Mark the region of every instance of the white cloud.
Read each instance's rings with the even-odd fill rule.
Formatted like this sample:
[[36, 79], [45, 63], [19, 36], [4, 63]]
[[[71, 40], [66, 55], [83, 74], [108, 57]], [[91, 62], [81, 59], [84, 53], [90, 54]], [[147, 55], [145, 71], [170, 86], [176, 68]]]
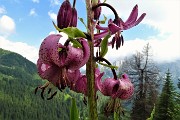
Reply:
[[0, 35], [4, 35], [7, 36], [14, 32], [15, 32], [15, 24], [14, 20], [10, 17], [6, 15], [4, 15], [0, 17]]
[[57, 14], [53, 13], [54, 12], [49, 11], [48, 14], [53, 21], [55, 22], [57, 19]]
[[4, 6], [0, 6], [0, 14], [5, 14], [6, 12], [6, 10]]
[[9, 50], [20, 54], [24, 57], [25, 57], [29, 60], [35, 63], [36, 63], [36, 62], [38, 58], [38, 49], [25, 43], [19, 42], [13, 42], [4, 38], [5, 37], [0, 36], [0, 48], [7, 50]]
[[[131, 0], [119, 0], [121, 1], [113, 0], [107, 0], [107, 2], [111, 4], [117, 11], [120, 17], [125, 21], [128, 17], [133, 7], [137, 4], [138, 4], [139, 9], [139, 16], [143, 13], [145, 12], [147, 14], [144, 20], [139, 24], [145, 24], [153, 28], [157, 29], [160, 33], [160, 34], [156, 36], [152, 36], [146, 39], [138, 39], [125, 41], [125, 45], [117, 51], [115, 50], [110, 50], [110, 52], [107, 56], [108, 58], [112, 60], [117, 58], [121, 56], [126, 56], [136, 51], [136, 50], [141, 51], [144, 45], [145, 45], [149, 42], [152, 47], [154, 55], [154, 59], [158, 61], [170, 61], [178, 59], [180, 59], [180, 33], [179, 35], [180, 29], [180, 1], [178, 0], [166, 0], [165, 2], [162, 0], [141, 1], [137, 0], [129, 1]], [[103, 7], [101, 12], [107, 16], [109, 16], [113, 17], [113, 12], [108, 9], [109, 8]], [[143, 32], [141, 31], [136, 31], [139, 32]]]
[[35, 8], [32, 8], [29, 13], [30, 16], [37, 16], [37, 14], [35, 10]]
[[148, 43], [149, 43], [152, 48], [153, 58], [154, 60], [158, 62], [171, 61], [179, 60], [180, 58], [180, 49], [179, 44], [180, 46], [180, 41], [176, 39], [172, 39], [176, 36], [170, 36], [163, 40], [159, 40], [156, 38], [151, 38], [146, 40], [138, 39], [133, 40], [125, 41], [124, 46], [121, 46], [120, 49], [116, 50], [115, 48], [113, 49], [112, 50], [110, 46], [109, 49], [109, 50], [106, 56], [105, 57], [111, 61], [113, 62], [114, 61], [120, 59], [118, 58], [123, 58], [130, 55], [134, 54], [137, 51], [141, 52], [144, 46]]
[[39, 0], [32, 0], [32, 2], [37, 3], [39, 3]]
[[61, 5], [60, 0], [50, 0], [51, 6], [60, 5], [60, 3]]

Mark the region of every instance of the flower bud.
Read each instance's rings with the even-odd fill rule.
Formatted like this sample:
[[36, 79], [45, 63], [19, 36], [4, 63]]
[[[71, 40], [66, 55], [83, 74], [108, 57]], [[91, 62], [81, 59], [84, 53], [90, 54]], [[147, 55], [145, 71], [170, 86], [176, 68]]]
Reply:
[[70, 0], [65, 0], [62, 4], [59, 10], [57, 17], [57, 26], [61, 29], [66, 28], [70, 25], [72, 16], [72, 10], [71, 5], [69, 1]]
[[[94, 19], [97, 20], [99, 19], [101, 12], [101, 7], [97, 7], [99, 8], [94, 9]], [[98, 5], [100, 2], [100, 0], [98, 0]]]
[[72, 16], [71, 20], [70, 27], [76, 27], [77, 25], [77, 12], [75, 8], [72, 8]]

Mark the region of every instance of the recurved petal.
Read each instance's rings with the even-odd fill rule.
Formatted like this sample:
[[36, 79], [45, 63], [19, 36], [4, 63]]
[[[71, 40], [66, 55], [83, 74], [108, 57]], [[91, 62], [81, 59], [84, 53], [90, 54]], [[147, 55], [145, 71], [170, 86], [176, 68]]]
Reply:
[[82, 46], [83, 54], [83, 61], [81, 61], [80, 67], [84, 66], [87, 62], [89, 58], [90, 54], [90, 48], [88, 43], [85, 39], [81, 38], [80, 41]]
[[104, 31], [100, 33], [94, 34], [94, 40], [98, 40], [104, 37], [109, 34], [109, 31], [108, 30], [104, 30]]
[[108, 27], [104, 27], [99, 25], [100, 24], [96, 24], [96, 29], [101, 30], [108, 30]]
[[122, 88], [121, 91], [122, 91], [120, 96], [119, 97], [119, 98], [124, 100], [127, 99], [131, 98], [134, 92], [134, 88], [132, 84], [133, 83], [131, 83], [127, 81], [120, 81], [120, 87]]
[[114, 96], [112, 95], [116, 94], [117, 91], [119, 87], [119, 81], [112, 78], [108, 78], [103, 81], [105, 82], [101, 82], [99, 79], [97, 82], [97, 86], [99, 90], [103, 95], [108, 96]]
[[133, 85], [126, 74], [122, 75], [122, 77], [123, 78], [119, 79], [120, 85], [119, 83], [119, 88], [117, 92], [117, 93], [112, 96], [114, 98], [119, 98], [123, 100], [131, 98], [134, 92], [134, 86]]
[[[54, 49], [58, 49], [58, 42], [59, 40], [62, 36], [58, 34], [53, 34], [51, 35], [50, 35], [44, 39], [44, 40], [41, 44], [39, 51], [39, 57], [43, 62], [48, 64], [52, 62], [51, 55], [50, 51], [51, 53]], [[56, 57], [58, 56], [54, 56], [52, 57]]]
[[130, 16], [129, 17], [126, 21], [125, 24], [131, 24], [135, 22], [137, 18], [138, 14], [138, 5], [135, 5], [132, 11], [131, 12]]
[[67, 77], [71, 84], [68, 86], [71, 86], [76, 83], [77, 79], [78, 80], [80, 76], [80, 70], [79, 69], [74, 71], [72, 70], [67, 70]]
[[67, 51], [67, 57], [65, 63], [66, 67], [71, 70], [76, 70], [80, 68], [85, 65], [89, 58], [90, 54], [90, 49], [88, 43], [85, 39], [81, 39], [79, 40], [82, 46], [82, 48], [75, 48], [69, 45]]
[[69, 44], [67, 51], [67, 56], [65, 61], [65, 65], [67, 69], [74, 70], [76, 70], [80, 68], [81, 67], [81, 63], [83, 60], [83, 50], [79, 48], [75, 48], [70, 45]]
[[124, 29], [119, 26], [113, 23], [109, 23], [111, 24], [108, 24], [108, 27], [111, 33], [111, 34], [115, 34], [117, 32], [121, 30], [122, 30]]
[[146, 15], [146, 13], [143, 13], [134, 24], [134, 26], [138, 25], [144, 18]]
[[39, 76], [43, 79], [46, 79], [54, 85], [56, 86], [56, 84], [60, 79], [61, 81], [62, 72], [60, 71], [62, 71], [59, 67], [54, 64], [46, 64], [41, 61], [41, 59], [38, 59], [37, 64], [38, 72]]
[[143, 13], [138, 19], [138, 20], [133, 23], [129, 24], [124, 24], [124, 30], [125, 30], [129, 29], [137, 25], [143, 20], [146, 15], [146, 13]]
[[73, 91], [80, 93], [84, 93], [82, 94], [87, 95], [87, 79], [85, 75], [81, 75], [79, 79], [76, 81], [75, 85], [75, 89]]

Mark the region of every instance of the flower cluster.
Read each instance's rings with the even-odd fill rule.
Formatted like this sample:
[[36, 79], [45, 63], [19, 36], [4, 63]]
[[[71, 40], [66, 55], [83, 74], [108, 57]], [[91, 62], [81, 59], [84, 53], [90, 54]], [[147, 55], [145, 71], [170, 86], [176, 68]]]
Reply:
[[[44, 90], [49, 86], [52, 85], [56, 87], [61, 91], [67, 87], [76, 92], [81, 93], [87, 96], [88, 92], [87, 81], [87, 76], [80, 73], [80, 68], [86, 64], [89, 58], [90, 54], [90, 50], [87, 38], [90, 36], [85, 33], [85, 37], [80, 36], [79, 37], [77, 33], [73, 39], [73, 34], [71, 34], [64, 44], [61, 44], [62, 36], [59, 34], [53, 34], [46, 37], [41, 44], [39, 51], [39, 58], [37, 62], [38, 73], [41, 78], [49, 81], [43, 86], [37, 87], [36, 93], [38, 89], [42, 89], [41, 97], [44, 98], [43, 95]], [[93, 6], [92, 10], [94, 10], [94, 26], [99, 32], [94, 34], [94, 39], [90, 41], [92, 41], [95, 47], [103, 46], [102, 39], [109, 35], [115, 35], [112, 39], [106, 46], [112, 45], [112, 49], [116, 43], [116, 50], [125, 42], [122, 36], [121, 31], [129, 29], [137, 25], [142, 21], [146, 14], [144, 12], [137, 20], [138, 12], [138, 6], [136, 5], [133, 9], [129, 17], [125, 22], [119, 17], [114, 9], [108, 4], [102, 3], [98, 0], [97, 4]], [[122, 74], [121, 78], [117, 78], [114, 68], [111, 68], [114, 76], [114, 78], [107, 78], [102, 80], [103, 73], [97, 68], [93, 71], [95, 71], [95, 91], [100, 91], [104, 96], [109, 96], [113, 99], [119, 98], [123, 100], [128, 99], [133, 96], [134, 89], [133, 85], [129, 79], [127, 74]], [[59, 32], [63, 31], [64, 29], [71, 28], [75, 28], [77, 25], [77, 12], [75, 8], [75, 1], [72, 8], [69, 0], [65, 0], [60, 7], [57, 17], [57, 25]], [[109, 19], [107, 27], [102, 27], [99, 23], [99, 18], [101, 14], [101, 6], [106, 6], [110, 8], [114, 12], [115, 16], [115, 20]], [[103, 61], [110, 65], [112, 64], [102, 56], [104, 55], [100, 55], [95, 57], [96, 62]], [[51, 99], [58, 92], [54, 92], [48, 99]], [[73, 45], [74, 40], [79, 46]], [[76, 29], [70, 29], [73, 30], [78, 30]], [[50, 93], [51, 91], [47, 92]], [[84, 32], [81, 33], [84, 34]]]

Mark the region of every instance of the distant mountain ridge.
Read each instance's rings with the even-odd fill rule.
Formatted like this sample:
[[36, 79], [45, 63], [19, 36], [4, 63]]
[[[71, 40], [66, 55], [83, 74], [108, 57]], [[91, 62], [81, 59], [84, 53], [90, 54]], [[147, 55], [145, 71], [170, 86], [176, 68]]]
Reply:
[[[41, 90], [39, 90], [35, 96], [34, 91], [37, 86], [43, 85], [45, 81], [40, 78], [37, 73], [37, 69], [35, 64], [20, 55], [16, 53], [5, 50], [4, 50], [0, 48], [0, 120], [68, 120], [69, 118], [69, 110], [71, 103], [70, 97], [68, 97], [66, 93], [70, 94], [70, 95], [79, 100], [78, 102], [78, 106], [80, 106], [84, 105], [82, 100], [83, 98], [80, 94], [76, 94], [73, 92], [67, 89], [63, 90], [66, 92], [58, 92], [58, 94], [51, 100], [43, 100], [40, 95]], [[45, 98], [47, 98], [47, 91], [45, 91]], [[54, 88], [53, 91], [54, 91], [58, 90]]]
[[4, 50], [0, 48], [0, 65], [3, 66], [11, 67], [15, 66], [20, 68], [24, 68], [25, 71], [31, 74], [33, 74], [37, 73], [36, 66], [35, 64], [22, 56], [16, 53], [5, 50]]

